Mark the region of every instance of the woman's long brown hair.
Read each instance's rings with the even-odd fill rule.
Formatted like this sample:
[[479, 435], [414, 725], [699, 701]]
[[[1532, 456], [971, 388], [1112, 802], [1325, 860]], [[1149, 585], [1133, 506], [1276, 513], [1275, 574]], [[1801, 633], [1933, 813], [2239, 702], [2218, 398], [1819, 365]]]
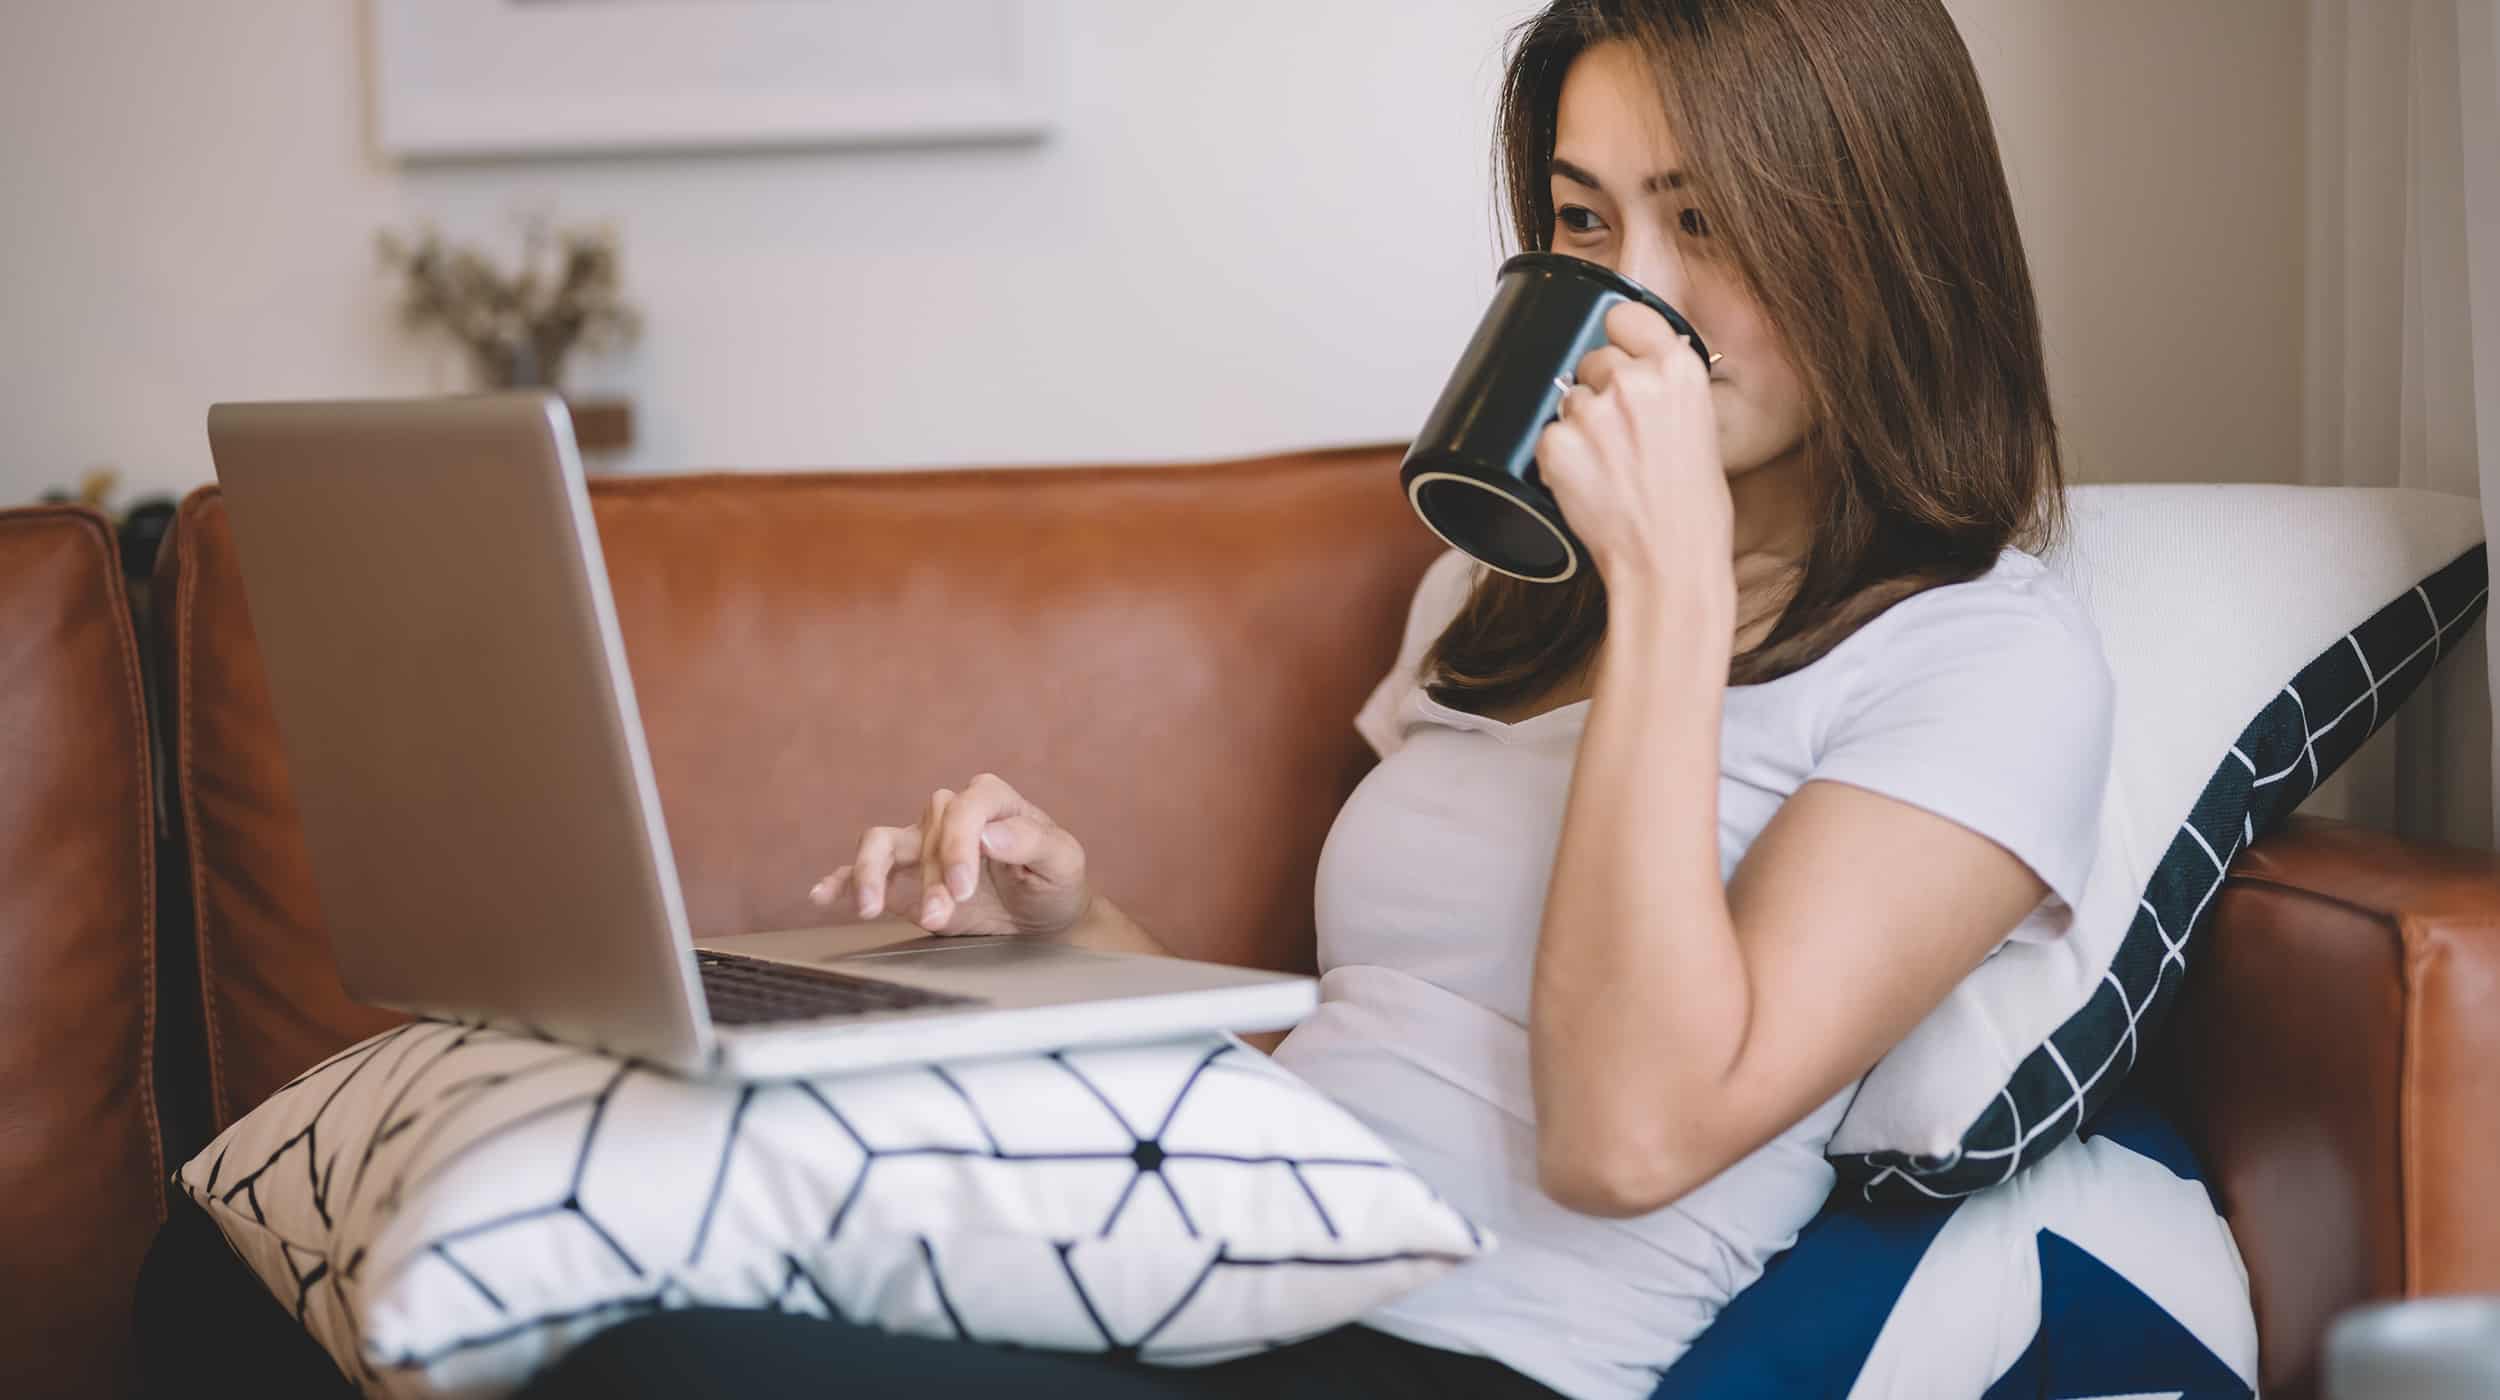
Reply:
[[[1519, 248], [1548, 249], [1555, 221], [1549, 184], [1560, 90], [1573, 59], [1598, 42], [1629, 41], [1650, 65], [1693, 192], [1720, 251], [1778, 330], [1810, 398], [1806, 452], [1817, 501], [1814, 537], [1777, 622], [1760, 643], [1730, 661], [1729, 685], [1760, 684], [1807, 665], [1904, 596], [1985, 573], [2008, 544], [2040, 553], [2065, 530], [2063, 476], [2032, 287], [1985, 102], [1965, 45], [1940, 0], [1559, 0], [1515, 29], [1497, 114], [1496, 167]], [[1477, 711], [1543, 695], [1590, 659], [1606, 628], [1605, 589], [1594, 569], [1559, 584], [1528, 583], [1486, 570], [1419, 666], [1434, 700]]]

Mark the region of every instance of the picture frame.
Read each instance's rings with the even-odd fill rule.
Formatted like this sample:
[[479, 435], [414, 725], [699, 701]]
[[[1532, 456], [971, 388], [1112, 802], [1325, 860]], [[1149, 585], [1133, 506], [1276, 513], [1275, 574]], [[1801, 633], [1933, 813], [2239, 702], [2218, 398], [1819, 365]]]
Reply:
[[859, 5], [837, 0], [369, 0], [374, 129], [378, 147], [388, 158], [420, 160], [815, 146], [1030, 142], [1044, 138], [1057, 122], [1061, 63], [1058, 0], [915, 0], [905, 5]]

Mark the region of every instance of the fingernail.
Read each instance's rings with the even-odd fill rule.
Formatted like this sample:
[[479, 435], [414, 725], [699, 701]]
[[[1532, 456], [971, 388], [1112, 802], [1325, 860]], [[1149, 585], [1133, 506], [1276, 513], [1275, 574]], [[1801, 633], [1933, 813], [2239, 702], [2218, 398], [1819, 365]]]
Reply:
[[922, 917], [924, 922], [934, 923], [942, 921], [940, 896], [933, 892], [924, 902]]
[[980, 837], [980, 844], [985, 851], [994, 856], [1000, 854], [1006, 842], [1005, 833], [1000, 828], [990, 827], [983, 830]]
[[810, 889], [810, 899], [817, 904], [824, 904], [829, 902], [832, 894], [832, 883], [830, 879], [820, 881]]
[[968, 899], [973, 895], [975, 878], [972, 868], [968, 865], [959, 863], [949, 867], [947, 874], [947, 887], [957, 900]]
[[857, 903], [860, 916], [864, 918], [874, 917], [876, 910], [872, 907], [873, 901], [870, 893], [864, 886], [859, 892]]

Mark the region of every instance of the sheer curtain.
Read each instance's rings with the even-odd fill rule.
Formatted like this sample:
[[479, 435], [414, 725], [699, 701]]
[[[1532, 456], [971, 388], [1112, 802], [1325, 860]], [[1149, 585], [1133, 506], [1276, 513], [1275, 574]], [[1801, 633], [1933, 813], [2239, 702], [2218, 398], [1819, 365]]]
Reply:
[[[2489, 539], [2500, 508], [2500, 21], [2500, 0], [2310, 0], [2303, 479], [2310, 483], [2424, 488], [2479, 499]], [[2500, 690], [2484, 622], [2399, 715], [2304, 807], [2400, 834], [2491, 848], [2500, 780], [2491, 742], [2493, 698]]]

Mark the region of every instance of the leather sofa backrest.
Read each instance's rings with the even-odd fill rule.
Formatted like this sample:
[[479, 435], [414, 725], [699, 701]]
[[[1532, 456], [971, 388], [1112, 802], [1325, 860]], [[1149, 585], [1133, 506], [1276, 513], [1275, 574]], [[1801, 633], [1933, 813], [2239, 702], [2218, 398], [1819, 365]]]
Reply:
[[0, 1258], [0, 1396], [119, 1396], [136, 1389], [128, 1313], [140, 1261], [164, 1211], [164, 1172], [152, 1084], [155, 929], [151, 772], [138, 652], [111, 529], [101, 514], [76, 506], [0, 510], [0, 750], [9, 760], [0, 789]]
[[[914, 821], [932, 789], [995, 770], [1084, 841], [1098, 886], [1182, 954], [1306, 971], [1313, 965], [1313, 876], [1329, 823], [1372, 759], [1350, 722], [1395, 653], [1413, 583], [1443, 546], [1410, 513], [1394, 484], [1399, 448], [1372, 447], [1198, 465], [608, 478], [591, 495], [689, 917], [698, 938], [820, 923], [806, 890], [848, 857], [866, 826]], [[332, 969], [219, 493], [191, 496], [159, 561], [159, 615], [174, 668], [179, 791], [190, 852], [215, 1121], [222, 1127], [318, 1059], [399, 1019], [347, 999]], [[376, 519], [337, 528], [388, 530]]]

